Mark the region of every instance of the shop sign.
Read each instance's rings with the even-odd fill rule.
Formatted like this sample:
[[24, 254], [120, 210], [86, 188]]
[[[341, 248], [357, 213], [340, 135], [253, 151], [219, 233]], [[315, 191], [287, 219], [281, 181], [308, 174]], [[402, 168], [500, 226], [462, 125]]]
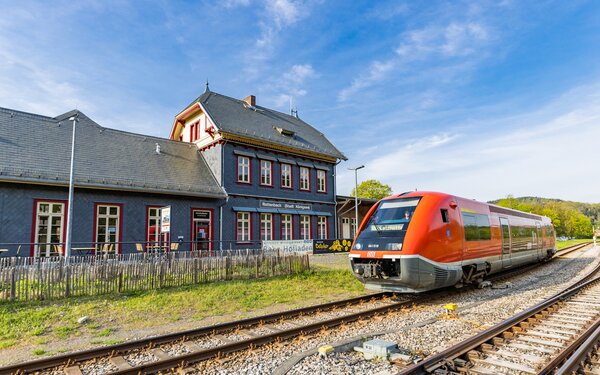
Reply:
[[171, 207], [169, 206], [165, 206], [167, 207], [162, 207], [160, 211], [161, 213], [161, 233], [169, 233], [170, 231], [170, 216]]
[[193, 218], [196, 219], [210, 220], [210, 212], [208, 211], [203, 211], [195, 210], [193, 213]]
[[313, 250], [313, 254], [323, 254], [340, 253], [349, 252], [351, 248], [352, 244], [352, 239], [325, 239], [323, 240], [314, 240]]
[[305, 254], [310, 253], [313, 249], [313, 240], [274, 240], [270, 241], [262, 241], [262, 250], [266, 253], [275, 253], [277, 252], [285, 254], [296, 253]]

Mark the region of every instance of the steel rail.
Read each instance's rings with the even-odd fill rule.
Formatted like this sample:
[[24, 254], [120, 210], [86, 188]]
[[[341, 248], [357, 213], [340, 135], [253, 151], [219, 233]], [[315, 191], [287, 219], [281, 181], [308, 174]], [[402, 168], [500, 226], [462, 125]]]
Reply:
[[569, 358], [561, 367], [556, 370], [555, 375], [567, 375], [576, 374], [583, 372], [586, 360], [588, 359], [589, 354], [596, 350], [600, 342], [600, 326], [597, 326], [593, 332], [589, 332], [587, 339]]
[[564, 290], [534, 306], [486, 330], [479, 333], [464, 341], [426, 359], [399, 372], [398, 375], [419, 374], [431, 374], [436, 370], [445, 366], [453, 362], [453, 360], [461, 356], [500, 335], [504, 332], [534, 316], [559, 301], [561, 301], [575, 294], [585, 287], [589, 285], [600, 281], [600, 277], [593, 278], [596, 273], [600, 272], [600, 265], [597, 265], [590, 273], [580, 280], [572, 284]]
[[193, 338], [209, 334], [221, 333], [254, 326], [312, 313], [325, 311], [365, 302], [382, 299], [393, 295], [393, 293], [383, 292], [379, 293], [316, 305], [255, 317], [203, 327], [159, 336], [155, 336], [113, 345], [100, 347], [27, 362], [0, 367], [0, 375], [36, 371], [59, 366], [129, 351]]
[[555, 257], [558, 257], [566, 255], [585, 247], [591, 244], [591, 242], [586, 242], [584, 243], [578, 244], [567, 247], [556, 252]]

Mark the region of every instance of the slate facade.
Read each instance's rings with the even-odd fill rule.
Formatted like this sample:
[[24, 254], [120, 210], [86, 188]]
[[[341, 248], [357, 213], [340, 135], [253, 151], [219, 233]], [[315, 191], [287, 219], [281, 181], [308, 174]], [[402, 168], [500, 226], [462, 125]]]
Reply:
[[[183, 241], [180, 250], [197, 249], [209, 250], [256, 247], [265, 239], [333, 238], [337, 236], [335, 190], [335, 164], [344, 157], [319, 131], [298, 118], [256, 105], [254, 96], [239, 100], [207, 91], [176, 116], [169, 139], [125, 132], [102, 127], [77, 110], [55, 117], [50, 117], [0, 108], [0, 249], [5, 248], [0, 256], [54, 255], [60, 248], [38, 245], [44, 243], [64, 244], [67, 215], [68, 181], [73, 120], [76, 120], [75, 195], [73, 207], [73, 247], [99, 249], [103, 244], [114, 243], [113, 252], [136, 252], [136, 243], [143, 243], [144, 251], [152, 247], [152, 241], [169, 242]], [[157, 217], [159, 207], [171, 206], [171, 236], [161, 235]]]

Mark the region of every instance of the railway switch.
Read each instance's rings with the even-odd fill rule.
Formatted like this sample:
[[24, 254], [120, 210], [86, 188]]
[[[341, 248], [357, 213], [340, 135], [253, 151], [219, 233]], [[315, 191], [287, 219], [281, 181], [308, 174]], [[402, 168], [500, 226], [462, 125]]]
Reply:
[[365, 359], [382, 358], [387, 359], [390, 354], [400, 353], [397, 344], [390, 342], [376, 339], [364, 342], [362, 347], [354, 347], [354, 351], [362, 352], [365, 358]]

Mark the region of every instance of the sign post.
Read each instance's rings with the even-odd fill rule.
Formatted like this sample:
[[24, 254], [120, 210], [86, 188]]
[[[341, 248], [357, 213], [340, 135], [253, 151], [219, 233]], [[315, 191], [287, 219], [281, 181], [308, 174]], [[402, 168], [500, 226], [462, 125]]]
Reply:
[[161, 233], [159, 241], [159, 248], [158, 246], [157, 251], [162, 248], [163, 236], [165, 234], [170, 234], [170, 227], [171, 207], [169, 206], [165, 206], [160, 209], [161, 225], [160, 224], [161, 229]]

